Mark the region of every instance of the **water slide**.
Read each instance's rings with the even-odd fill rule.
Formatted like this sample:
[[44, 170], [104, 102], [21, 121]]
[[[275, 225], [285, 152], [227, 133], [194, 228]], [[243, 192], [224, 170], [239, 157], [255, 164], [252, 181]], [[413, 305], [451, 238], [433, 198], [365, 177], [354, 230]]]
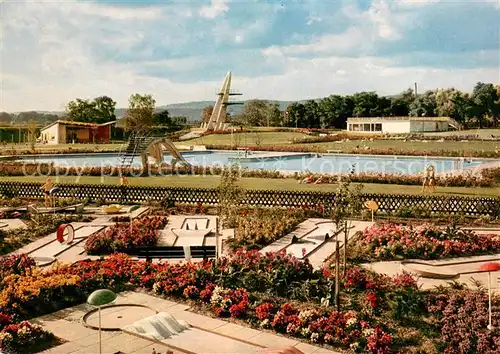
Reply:
[[449, 126], [450, 126], [456, 129], [457, 130], [461, 130], [461, 125], [455, 120], [451, 118], [448, 118], [448, 122]]
[[173, 158], [172, 165], [178, 162], [180, 162], [187, 166], [191, 166], [190, 165], [181, 154], [174, 144], [170, 140], [166, 138], [159, 138], [159, 139], [152, 141], [142, 153], [141, 155], [144, 168], [147, 164], [147, 159], [148, 155], [154, 158], [158, 164], [163, 162], [163, 154], [162, 147], [170, 153]]

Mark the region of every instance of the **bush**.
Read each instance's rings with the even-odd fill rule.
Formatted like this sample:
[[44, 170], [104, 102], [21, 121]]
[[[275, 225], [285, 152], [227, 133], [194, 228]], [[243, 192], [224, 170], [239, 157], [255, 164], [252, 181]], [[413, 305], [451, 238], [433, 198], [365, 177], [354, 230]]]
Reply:
[[167, 222], [167, 218], [158, 216], [153, 217], [147, 217], [134, 220], [129, 223], [118, 223], [113, 226], [109, 227], [102, 231], [88, 237], [85, 244], [85, 250], [90, 255], [103, 255], [122, 251], [131, 248], [153, 246], [157, 244], [159, 236], [157, 230], [164, 228]]
[[276, 208], [274, 209], [253, 209], [241, 210], [239, 214], [236, 218], [236, 224], [235, 237], [230, 241], [230, 245], [234, 248], [238, 248], [244, 246], [248, 248], [261, 248], [284, 236], [295, 229], [298, 224], [306, 219], [306, 211], [299, 209], [286, 210]]
[[351, 259], [357, 261], [376, 260], [415, 259], [435, 259], [459, 256], [467, 256], [490, 253], [497, 253], [500, 249], [500, 236], [493, 234], [487, 235], [477, 234], [471, 231], [457, 228], [453, 225], [444, 229], [428, 224], [416, 226], [403, 226], [390, 223], [375, 225], [365, 230], [357, 242], [357, 247], [352, 247], [349, 254]]

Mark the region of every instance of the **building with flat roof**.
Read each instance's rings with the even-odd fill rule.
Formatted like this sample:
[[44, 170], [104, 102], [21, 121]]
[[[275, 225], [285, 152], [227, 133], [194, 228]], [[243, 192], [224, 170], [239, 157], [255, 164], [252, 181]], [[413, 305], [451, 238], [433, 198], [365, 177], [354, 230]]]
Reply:
[[111, 137], [111, 126], [117, 122], [114, 121], [102, 124], [78, 122], [62, 120], [58, 120], [41, 129], [40, 134], [40, 140], [45, 143], [52, 144], [79, 143], [102, 143], [109, 142]]
[[458, 130], [460, 125], [449, 117], [417, 117], [401, 116], [399, 117], [351, 117], [347, 119], [347, 130], [353, 132], [380, 133], [414, 133], [433, 132], [448, 131], [451, 127]]

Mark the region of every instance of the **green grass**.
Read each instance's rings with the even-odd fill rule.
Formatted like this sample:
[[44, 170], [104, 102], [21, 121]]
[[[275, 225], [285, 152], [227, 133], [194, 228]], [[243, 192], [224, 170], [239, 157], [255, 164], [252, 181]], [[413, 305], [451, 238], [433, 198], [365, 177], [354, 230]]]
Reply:
[[[164, 177], [139, 177], [129, 178], [130, 185], [147, 186], [179, 187], [202, 188], [210, 188], [217, 187], [220, 180], [220, 176], [166, 176]], [[242, 178], [240, 182], [243, 187], [247, 189], [278, 190], [316, 191], [333, 192], [338, 187], [334, 184], [323, 184], [319, 185], [309, 184], [299, 184], [295, 179]], [[421, 186], [399, 185], [375, 184], [364, 184], [363, 193], [407, 194], [413, 194], [417, 195], [421, 194]], [[500, 188], [476, 188], [454, 187], [437, 187], [436, 195], [490, 196], [496, 196], [500, 195]], [[81, 176], [83, 177], [66, 176], [64, 177], [52, 177], [55, 183], [103, 184], [110, 185], [119, 185], [119, 179], [115, 177]], [[39, 176], [35, 177], [0, 177], [0, 181], [45, 182], [47, 177]]]
[[[494, 151], [500, 149], [500, 142], [494, 141], [469, 141], [465, 142], [449, 141], [437, 142], [439, 141], [430, 141], [426, 142], [420, 141], [386, 140], [375, 140], [371, 141], [353, 140], [354, 141], [316, 143], [307, 145], [310, 149], [327, 150], [336, 150], [349, 151], [357, 148], [378, 149], [399, 149], [408, 151], [415, 150], [438, 151], [442, 150], [453, 151], [462, 151], [465, 153], [473, 151]], [[219, 134], [210, 135], [190, 140], [182, 141], [175, 144], [179, 146], [194, 145], [223, 145], [230, 146], [236, 144], [241, 147], [248, 146], [277, 146], [282, 145], [293, 146], [293, 139], [297, 140], [311, 137], [305, 134], [294, 132], [253, 132], [251, 133]]]
[[[84, 151], [88, 150], [97, 152], [102, 151], [119, 151], [121, 146], [125, 143], [122, 142], [116, 142], [118, 143], [102, 144], [35, 144], [35, 150], [40, 153], [50, 153], [50, 152], [67, 150], [71, 148], [71, 150], [76, 151], [82, 150]], [[8, 144], [6, 145], [0, 145], [0, 154], [6, 155], [10, 154], [14, 151], [18, 153], [23, 152], [30, 151], [31, 147], [27, 144]]]
[[309, 135], [296, 132], [247, 132], [245, 133], [223, 134], [213, 134], [194, 139], [182, 141], [175, 144], [180, 145], [230, 145], [237, 144], [241, 146], [270, 145], [287, 145], [294, 139], [302, 139], [310, 137]]

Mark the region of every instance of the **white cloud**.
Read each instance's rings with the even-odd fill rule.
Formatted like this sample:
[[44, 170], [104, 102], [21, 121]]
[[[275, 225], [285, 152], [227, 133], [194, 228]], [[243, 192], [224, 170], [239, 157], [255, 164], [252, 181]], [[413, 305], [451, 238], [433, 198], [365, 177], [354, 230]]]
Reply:
[[228, 0], [211, 0], [211, 5], [209, 6], [203, 6], [200, 10], [200, 16], [211, 19], [213, 19], [220, 15], [227, 13], [229, 11]]
[[[206, 82], [202, 65], [226, 55], [234, 59], [252, 57], [257, 49], [235, 53], [217, 53], [217, 49], [203, 57], [190, 57], [189, 47], [183, 45], [198, 35], [192, 27], [191, 10], [182, 6], [174, 11], [152, 8], [135, 8], [121, 13], [110, 5], [99, 5], [90, 3], [38, 1], [22, 4], [2, 3], [2, 18], [3, 44], [0, 101], [0, 111], [47, 110], [60, 110], [75, 97], [90, 98], [105, 94], [115, 99], [120, 107], [126, 107], [129, 95], [136, 92], [153, 94], [159, 104], [212, 99], [226, 72], [221, 73], [220, 80]], [[344, 9], [358, 26], [349, 28], [342, 33], [313, 38], [309, 43], [279, 47], [273, 46], [262, 51], [265, 56], [260, 62], [256, 60], [251, 69], [262, 68], [262, 73], [269, 66], [282, 68], [283, 74], [270, 76], [250, 77], [246, 71], [233, 72], [234, 86], [243, 92], [245, 99], [256, 97], [289, 100], [319, 97], [335, 93], [344, 94], [364, 90], [375, 90], [382, 94], [394, 94], [418, 82], [422, 90], [450, 86], [469, 91], [477, 81], [489, 82], [498, 76], [498, 68], [481, 68], [448, 70], [422, 67], [403, 67], [397, 62], [402, 58], [350, 57], [355, 49], [357, 54], [381, 41], [396, 38], [408, 23], [404, 22], [408, 13], [399, 14], [385, 2], [380, 1], [368, 11], [361, 12], [349, 7]], [[257, 20], [244, 28], [233, 28], [225, 19], [206, 29], [207, 36], [214, 35], [220, 41], [243, 43], [249, 41], [256, 34], [263, 35], [272, 26], [273, 12], [268, 17], [256, 16]], [[148, 77], [142, 74], [146, 66], [167, 70], [191, 71], [199, 76], [199, 82], [180, 84], [165, 78]], [[185, 57], [154, 61], [155, 48], [160, 43], [169, 50], [184, 48]], [[138, 53], [143, 60], [128, 63], [116, 60], [118, 56], [132, 52], [138, 44], [143, 45]], [[100, 57], [96, 55], [95, 48], [108, 50]], [[225, 7], [218, 5], [220, 14]], [[307, 58], [300, 58], [305, 54], [309, 54]]]
[[355, 48], [358, 50], [368, 47], [371, 43], [366, 37], [362, 30], [357, 27], [351, 27], [341, 34], [333, 34], [325, 35], [314, 39], [310, 42], [312, 43], [283, 46], [273, 46], [263, 50], [263, 55], [294, 55], [320, 53], [328, 53], [343, 54]]

